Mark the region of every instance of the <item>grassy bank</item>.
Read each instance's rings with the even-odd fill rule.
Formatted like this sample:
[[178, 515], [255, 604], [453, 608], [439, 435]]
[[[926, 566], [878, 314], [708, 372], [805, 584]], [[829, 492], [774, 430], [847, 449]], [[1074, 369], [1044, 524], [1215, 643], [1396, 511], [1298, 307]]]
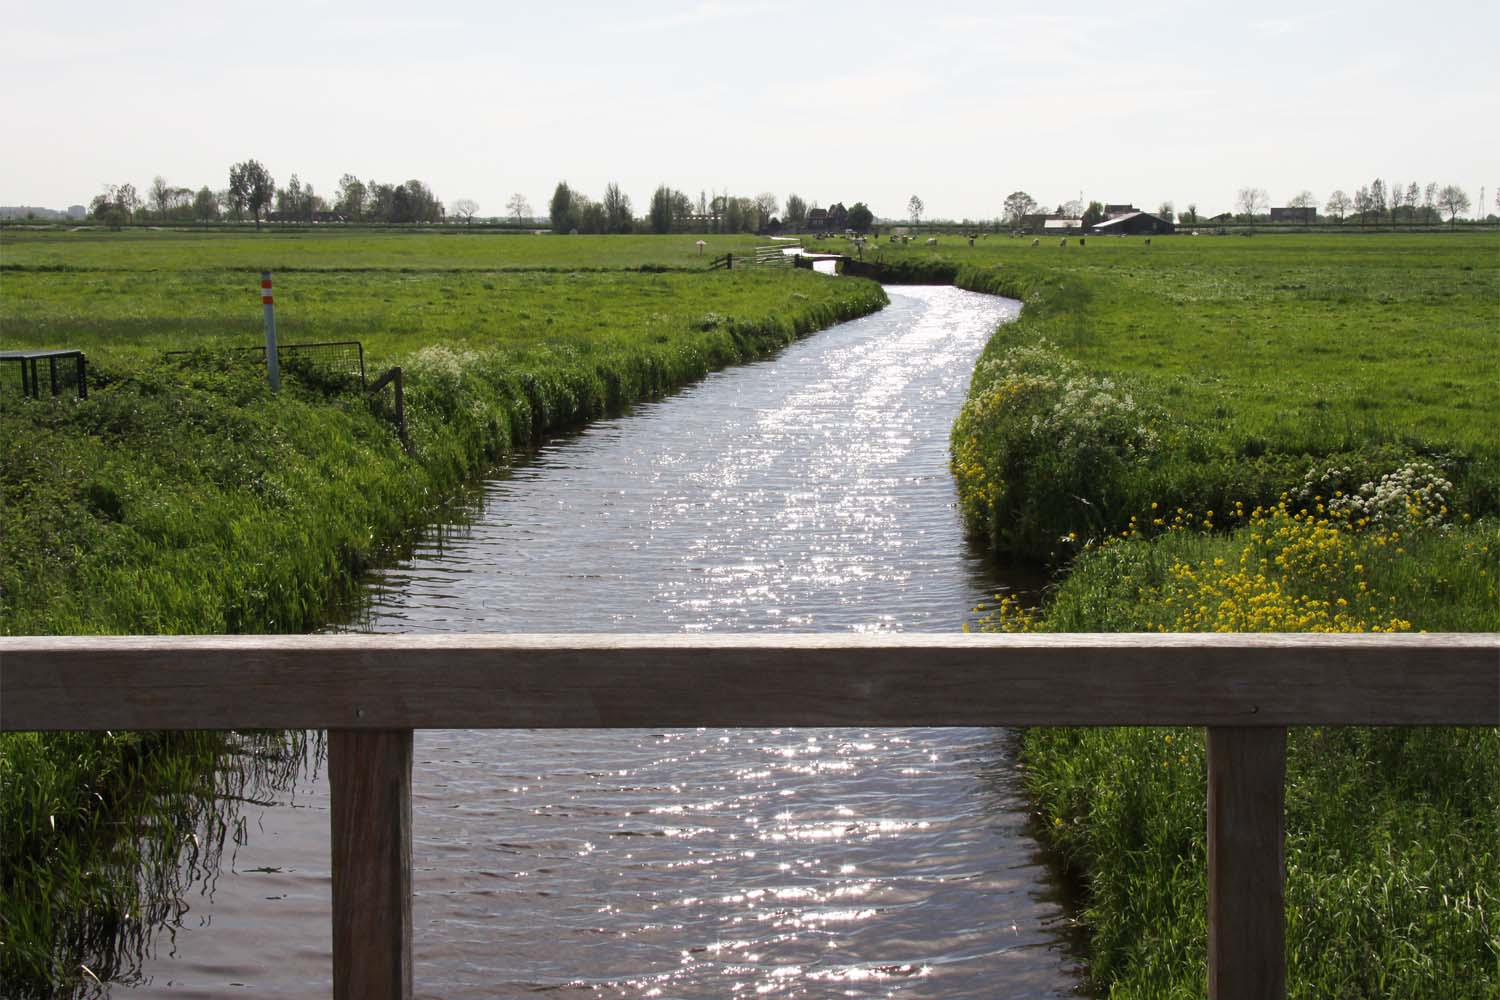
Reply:
[[[943, 253], [957, 283], [1018, 296], [1028, 304], [1020, 320], [998, 331], [979, 365], [953, 439], [953, 462], [967, 522], [995, 551], [1047, 561], [1061, 578], [1040, 610], [1004, 603], [989, 628], [1054, 631], [1324, 631], [1500, 629], [1496, 412], [1500, 282], [1494, 238], [1390, 237], [1330, 242], [1304, 239], [1091, 241], [1087, 247], [966, 246]], [[1291, 732], [1287, 792], [1289, 990], [1294, 997], [1497, 996], [1500, 986], [1500, 730], [1316, 728]], [[1085, 887], [1092, 976], [1112, 998], [1201, 997], [1205, 980], [1205, 757], [1199, 730], [1031, 730], [1022, 735], [1026, 783], [1052, 845]], [[937, 254], [916, 254], [913, 271], [932, 271]]]
[[[318, 245], [319, 266], [281, 275], [276, 286], [281, 341], [362, 340], [372, 376], [393, 363], [405, 368], [409, 447], [403, 447], [386, 407], [314, 373], [287, 369], [280, 394], [270, 393], [262, 372], [229, 359], [221, 349], [255, 345], [261, 339], [255, 255], [267, 256], [294, 242], [226, 236], [223, 242], [102, 234], [65, 246], [65, 268], [7, 234], [0, 277], [0, 323], [7, 348], [76, 347], [89, 352], [90, 399], [22, 400], [11, 383], [0, 396], [0, 527], [7, 553], [0, 565], [0, 633], [41, 634], [298, 631], [323, 622], [331, 600], [467, 478], [542, 437], [671, 390], [722, 366], [767, 354], [819, 328], [876, 310], [887, 301], [877, 285], [800, 272], [666, 273], [478, 269], [484, 253], [501, 253], [521, 236], [474, 237], [467, 262], [455, 265], [440, 237], [389, 237]], [[110, 956], [120, 933], [146, 933], [124, 918], [145, 897], [129, 850], [139, 830], [125, 804], [156, 798], [154, 773], [198, 781], [182, 795], [204, 792], [224, 745], [145, 736], [0, 736], [0, 869], [4, 876], [0, 969], [10, 991], [80, 983], [79, 960], [129, 973]], [[648, 264], [663, 242], [606, 244], [591, 262]], [[181, 837], [167, 837], [158, 868], [174, 870]], [[410, 254], [428, 262], [419, 271], [393, 269]], [[164, 358], [168, 349], [197, 350], [182, 360]]]
[[[273, 397], [256, 371], [222, 361], [211, 349], [257, 343], [254, 289], [210, 271], [165, 276], [149, 285], [96, 272], [7, 273], [0, 315], [10, 346], [71, 346], [88, 350], [96, 385], [88, 401], [4, 399], [3, 524], [10, 556], [0, 570], [0, 628], [11, 633], [298, 631], [319, 621], [332, 586], [351, 577], [460, 482], [519, 446], [688, 382], [715, 368], [767, 353], [812, 330], [871, 311], [886, 301], [876, 285], [833, 281], [806, 272], [679, 274], [304, 275], [278, 288], [278, 322], [283, 342], [360, 337], [372, 372], [398, 362], [406, 371], [411, 453], [404, 452], [389, 421], [359, 398], [289, 376], [284, 392]], [[168, 362], [161, 350], [197, 347], [204, 355]]]

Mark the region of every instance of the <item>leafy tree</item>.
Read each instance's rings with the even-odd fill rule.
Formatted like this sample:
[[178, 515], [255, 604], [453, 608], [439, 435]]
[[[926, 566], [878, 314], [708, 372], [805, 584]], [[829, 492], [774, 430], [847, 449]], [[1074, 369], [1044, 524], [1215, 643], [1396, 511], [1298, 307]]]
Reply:
[[1450, 217], [1450, 229], [1454, 227], [1457, 215], [1468, 210], [1471, 205], [1470, 198], [1459, 185], [1446, 185], [1439, 191], [1437, 203], [1442, 210], [1448, 212]]
[[607, 231], [613, 233], [628, 233], [634, 228], [630, 198], [624, 194], [616, 183], [612, 182], [607, 185], [602, 204], [607, 220]]
[[1415, 221], [1417, 211], [1421, 201], [1421, 187], [1414, 181], [1407, 186], [1405, 197], [1405, 203], [1407, 207], [1409, 220]]
[[788, 195], [784, 209], [783, 217], [787, 226], [795, 230], [800, 230], [805, 223], [808, 209], [806, 202], [796, 193]]
[[575, 197], [566, 181], [560, 181], [556, 187], [550, 203], [550, 216], [551, 226], [554, 233], [566, 233], [579, 228], [578, 208], [575, 204]]
[[1012, 227], [1019, 227], [1026, 216], [1035, 212], [1037, 205], [1036, 200], [1026, 192], [1018, 190], [1007, 196], [1004, 202], [1004, 219]]
[[584, 196], [580, 195], [576, 199], [578, 206], [578, 222], [577, 227], [580, 232], [590, 234], [601, 234], [608, 231], [608, 215], [603, 205]]
[[1439, 187], [1435, 181], [1426, 185], [1423, 191], [1423, 200], [1422, 204], [1426, 222], [1430, 224], [1437, 219], [1437, 207], [1439, 192]]
[[531, 217], [532, 211], [530, 203], [520, 192], [513, 194], [507, 202], [507, 208], [511, 216], [517, 224], [521, 224]]
[[465, 198], [456, 200], [450, 207], [450, 213], [463, 221], [467, 224], [471, 224], [479, 209], [479, 205], [475, 200]]
[[[873, 212], [862, 202], [857, 202], [847, 211], [847, 227], [852, 229], [858, 233], [864, 233], [868, 232], [874, 220]], [[921, 208], [919, 201], [916, 213], [920, 214]]]
[[117, 186], [108, 186], [105, 192], [95, 197], [91, 203], [90, 213], [98, 222], [108, 225], [111, 229], [118, 230], [131, 221], [138, 202], [133, 185], [126, 184]]
[[1190, 225], [1195, 225], [1198, 221], [1198, 209], [1196, 203], [1189, 203], [1180, 217], [1182, 221]]
[[1369, 197], [1367, 211], [1373, 214], [1376, 224], [1380, 222], [1381, 215], [1385, 212], [1386, 204], [1386, 190], [1384, 182], [1377, 177], [1368, 187]]
[[689, 196], [682, 191], [674, 189], [671, 193], [671, 202], [674, 225], [681, 225], [680, 220], [685, 220], [693, 214], [693, 203]]
[[255, 220], [257, 232], [261, 227], [261, 217], [270, 205], [275, 192], [274, 180], [267, 170], [258, 161], [251, 159], [231, 167], [229, 179], [232, 203], [242, 210], [249, 210]]
[[340, 178], [336, 199], [335, 210], [346, 215], [355, 220], [363, 219], [365, 214], [369, 197], [369, 189], [357, 176], [347, 173]]
[[1083, 230], [1087, 230], [1105, 219], [1104, 205], [1097, 201], [1091, 201], [1080, 217]]
[[172, 189], [161, 175], [156, 175], [148, 191], [148, 199], [158, 219], [165, 220], [171, 207], [171, 201]]
[[925, 206], [921, 199], [914, 193], [910, 198], [907, 205], [908, 213], [912, 223], [914, 226], [918, 225]]
[[193, 203], [193, 213], [195, 218], [201, 221], [208, 221], [217, 220], [220, 215], [220, 205], [217, 196], [205, 185], [196, 193]]
[[671, 232], [673, 223], [674, 207], [672, 190], [667, 185], [659, 185], [653, 194], [649, 211], [649, 218], [652, 231], [658, 234], [665, 234]]
[[1341, 225], [1352, 206], [1351, 200], [1347, 194], [1340, 189], [1336, 189], [1329, 197], [1326, 205], [1327, 211], [1335, 217]]

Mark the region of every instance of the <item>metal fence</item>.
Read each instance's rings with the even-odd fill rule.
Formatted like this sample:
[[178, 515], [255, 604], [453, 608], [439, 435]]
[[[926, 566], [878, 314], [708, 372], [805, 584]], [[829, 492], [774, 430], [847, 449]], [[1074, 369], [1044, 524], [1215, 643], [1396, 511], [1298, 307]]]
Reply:
[[[366, 376], [362, 343], [358, 341], [341, 341], [298, 344], [278, 344], [277, 357], [282, 373], [295, 375], [305, 381], [334, 388], [366, 388]], [[185, 364], [192, 364], [195, 359], [230, 361], [242, 360], [247, 363], [265, 365], [266, 349], [264, 345], [250, 347], [225, 349], [202, 348], [166, 352], [166, 357]]]

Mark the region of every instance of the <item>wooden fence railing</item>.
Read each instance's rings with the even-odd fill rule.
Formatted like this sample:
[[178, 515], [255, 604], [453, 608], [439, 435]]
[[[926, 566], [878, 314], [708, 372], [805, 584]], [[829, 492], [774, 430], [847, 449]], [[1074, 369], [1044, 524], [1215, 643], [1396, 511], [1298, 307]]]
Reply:
[[1298, 725], [1500, 725], [1500, 635], [787, 635], [603, 636], [450, 635], [0, 638], [0, 730], [327, 728], [332, 805], [333, 981], [337, 998], [411, 996], [411, 775], [413, 730], [421, 728], [606, 728], [627, 727], [1169, 725], [1206, 726], [1208, 733], [1208, 990], [1213, 1000], [1264, 1000], [1285, 997], [1283, 819], [1286, 727]]

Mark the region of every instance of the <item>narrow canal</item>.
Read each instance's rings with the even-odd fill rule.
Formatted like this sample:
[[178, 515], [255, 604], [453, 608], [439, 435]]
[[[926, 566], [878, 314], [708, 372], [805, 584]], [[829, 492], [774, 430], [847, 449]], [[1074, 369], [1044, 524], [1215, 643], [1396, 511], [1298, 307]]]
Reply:
[[[418, 732], [414, 776], [414, 918], [417, 994], [430, 997], [505, 996], [554, 991], [637, 997], [783, 996], [1074, 997], [1080, 979], [1062, 906], [1031, 840], [1005, 733], [975, 729], [542, 732]], [[554, 443], [477, 491], [406, 560], [378, 575], [350, 628], [377, 632], [447, 631], [958, 630], [1005, 582], [964, 543], [947, 466], [947, 438], [978, 353], [995, 326], [1016, 314], [1018, 303], [944, 287], [897, 287], [885, 312], [820, 333], [768, 361], [721, 372], [682, 392]], [[248, 825], [231, 862], [189, 899], [179, 926], [161, 936], [137, 991], [172, 996], [327, 992], [330, 931], [326, 788], [315, 775], [270, 803], [246, 807]]]

